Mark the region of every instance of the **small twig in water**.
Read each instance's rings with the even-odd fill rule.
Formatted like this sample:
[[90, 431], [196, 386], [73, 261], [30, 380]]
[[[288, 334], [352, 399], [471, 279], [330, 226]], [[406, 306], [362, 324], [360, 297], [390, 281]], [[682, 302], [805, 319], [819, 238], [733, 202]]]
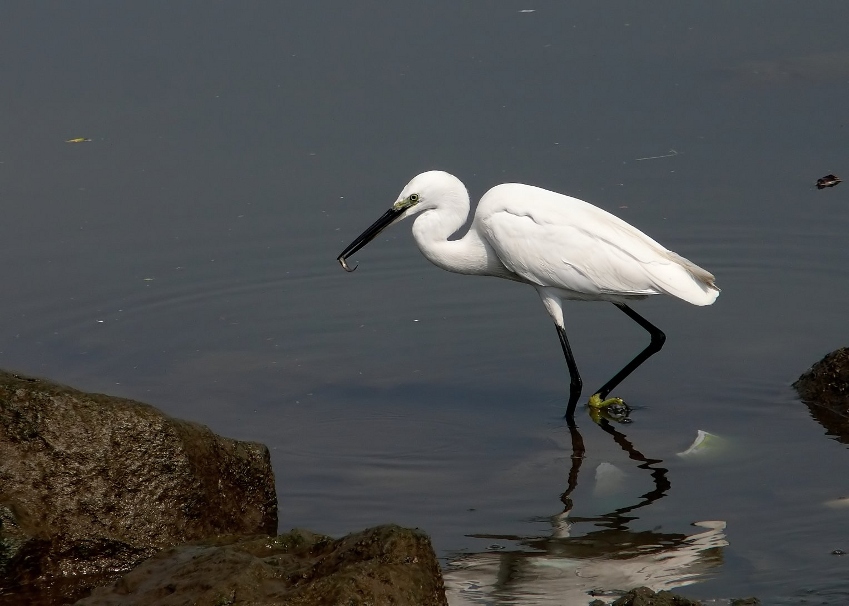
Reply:
[[656, 159], [661, 158], [677, 156], [678, 152], [674, 149], [670, 149], [668, 154], [656, 156], [646, 157], [634, 159], [637, 161]]

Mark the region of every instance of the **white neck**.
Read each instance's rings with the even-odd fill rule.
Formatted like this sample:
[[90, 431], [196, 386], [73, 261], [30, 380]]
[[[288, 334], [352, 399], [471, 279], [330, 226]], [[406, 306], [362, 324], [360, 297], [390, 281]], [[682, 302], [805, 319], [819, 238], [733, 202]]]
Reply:
[[448, 240], [465, 222], [468, 216], [470, 205], [468, 197], [465, 191], [443, 201], [438, 208], [425, 210], [414, 220], [412, 232], [417, 245], [426, 258], [438, 267], [448, 271], [465, 274], [497, 276], [516, 279], [514, 275], [503, 266], [489, 245], [473, 227], [462, 238], [455, 240]]

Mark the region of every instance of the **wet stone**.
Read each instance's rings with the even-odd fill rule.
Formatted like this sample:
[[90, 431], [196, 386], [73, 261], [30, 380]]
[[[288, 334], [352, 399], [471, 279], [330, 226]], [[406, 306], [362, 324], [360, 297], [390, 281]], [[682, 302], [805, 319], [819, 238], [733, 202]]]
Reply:
[[[666, 590], [655, 592], [647, 587], [639, 587], [628, 592], [613, 602], [610, 606], [700, 606], [701, 602], [690, 600], [684, 597]], [[606, 603], [599, 600], [595, 600], [588, 606], [606, 606]]]
[[64, 604], [86, 595], [92, 587], [108, 583], [164, 547], [225, 534], [252, 535], [277, 533], [277, 500], [268, 449], [264, 445], [221, 438], [202, 425], [170, 418], [151, 406], [121, 398], [82, 392], [47, 381], [0, 371], [0, 604]]
[[802, 375], [793, 385], [802, 400], [808, 407], [813, 418], [826, 428], [827, 432], [843, 443], [849, 444], [849, 348], [844, 347], [829, 353]]
[[189, 604], [261, 604], [286, 606], [321, 604], [371, 605], [410, 604], [426, 606], [447, 606], [439, 566], [428, 538], [422, 532], [385, 524], [337, 540], [299, 529], [278, 537], [240, 538], [225, 538], [167, 549], [142, 564], [108, 587], [96, 589], [90, 596], [77, 602], [77, 606], [128, 606], [154, 604], [162, 606]]

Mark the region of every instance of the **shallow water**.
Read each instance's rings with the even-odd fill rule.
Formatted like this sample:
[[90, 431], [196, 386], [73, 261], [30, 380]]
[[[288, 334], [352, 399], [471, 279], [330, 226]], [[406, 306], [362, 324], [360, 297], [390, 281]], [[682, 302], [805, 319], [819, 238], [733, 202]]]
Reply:
[[[845, 108], [849, 81], [849, 8], [831, 3], [827, 16], [794, 2], [725, 5], [541, 4], [504, 6], [318, 2], [307, 4], [60, 5], [47, 12], [23, 4], [0, 8], [1, 71], [4, 83], [0, 177], [4, 214], [0, 227], [4, 296], [0, 301], [0, 366], [147, 402], [229, 436], [268, 443], [277, 475], [282, 529], [299, 526], [337, 534], [389, 521], [426, 529], [445, 565], [452, 603], [582, 603], [588, 591], [652, 583], [704, 599], [755, 594], [769, 604], [844, 604], [849, 594], [846, 559], [830, 552], [849, 549], [849, 510], [825, 505], [849, 492], [849, 452], [812, 419], [789, 386], [811, 363], [848, 341], [845, 307], [849, 295], [847, 184], [818, 192], [813, 181], [847, 165]], [[617, 426], [631, 450], [581, 413], [578, 428], [585, 452], [575, 476], [574, 440], [563, 420], [569, 380], [554, 330], [533, 290], [513, 283], [441, 273], [420, 256], [405, 224], [388, 231], [356, 256], [361, 269], [347, 276], [334, 261], [340, 250], [384, 211], [411, 176], [432, 167], [450, 170], [464, 181], [475, 199], [497, 182], [521, 181], [568, 193], [604, 207], [716, 274], [723, 295], [708, 309], [660, 298], [639, 303], [636, 309], [667, 332], [666, 347], [615, 391], [636, 408], [632, 424]], [[646, 334], [610, 305], [574, 303], [567, 307], [567, 328], [588, 390], [601, 384], [645, 345]], [[707, 456], [681, 457], [701, 429], [725, 440]]]

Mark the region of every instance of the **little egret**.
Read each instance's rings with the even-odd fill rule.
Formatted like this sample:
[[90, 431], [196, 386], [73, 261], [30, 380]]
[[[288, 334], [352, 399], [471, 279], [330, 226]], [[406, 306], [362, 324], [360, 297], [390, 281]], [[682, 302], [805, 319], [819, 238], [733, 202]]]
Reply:
[[345, 261], [390, 225], [418, 214], [412, 226], [413, 237], [424, 256], [438, 267], [455, 273], [500, 277], [534, 286], [555, 325], [570, 374], [570, 393], [566, 416], [571, 423], [583, 384], [566, 335], [563, 314], [563, 300], [609, 301], [650, 333], [650, 344], [593, 395], [589, 405], [599, 407], [623, 401], [606, 396], [625, 378], [663, 346], [665, 334], [632, 309], [625, 302], [666, 293], [698, 306], [712, 305], [720, 291], [712, 274], [668, 249], [625, 221], [587, 202], [533, 186], [514, 183], [496, 185], [480, 199], [469, 231], [462, 238], [449, 240], [467, 220], [471, 202], [462, 181], [443, 171], [428, 171], [412, 179], [389, 210], [359, 236], [336, 258], [347, 272], [354, 271]]

